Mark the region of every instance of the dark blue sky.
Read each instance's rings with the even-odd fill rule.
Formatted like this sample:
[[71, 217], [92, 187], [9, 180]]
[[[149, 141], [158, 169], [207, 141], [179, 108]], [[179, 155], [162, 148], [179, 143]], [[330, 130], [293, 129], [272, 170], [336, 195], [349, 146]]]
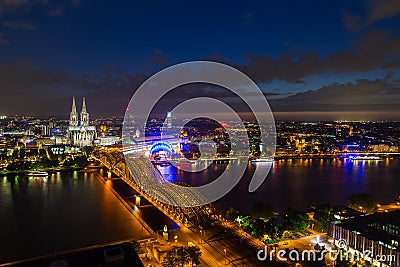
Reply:
[[102, 1], [74, 0], [68, 1], [40, 0], [0, 0], [0, 114], [68, 115], [71, 96], [87, 96], [89, 112], [94, 116], [122, 116], [128, 102], [134, 91], [145, 78], [167, 66], [191, 60], [213, 60], [229, 64], [240, 69], [256, 81], [269, 98], [273, 110], [278, 118], [321, 119], [395, 119], [400, 109], [400, 0], [350, 1], [346, 0], [324, 1], [176, 1]]

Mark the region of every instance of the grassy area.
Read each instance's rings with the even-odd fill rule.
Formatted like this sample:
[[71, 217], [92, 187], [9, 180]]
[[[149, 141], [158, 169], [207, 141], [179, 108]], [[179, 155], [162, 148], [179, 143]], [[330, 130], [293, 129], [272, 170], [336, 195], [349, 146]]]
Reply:
[[326, 229], [326, 225], [324, 225], [320, 222], [316, 220], [310, 220], [310, 228], [311, 228], [316, 231], [320, 232], [324, 232], [328, 229]]

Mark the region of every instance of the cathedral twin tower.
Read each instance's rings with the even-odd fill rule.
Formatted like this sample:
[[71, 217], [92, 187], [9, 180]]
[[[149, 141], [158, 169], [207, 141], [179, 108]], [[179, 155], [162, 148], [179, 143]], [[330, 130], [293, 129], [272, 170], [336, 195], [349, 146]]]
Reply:
[[78, 117], [78, 113], [76, 107], [75, 97], [73, 97], [72, 104], [72, 109], [70, 115], [70, 121], [69, 126], [80, 126], [78, 125], [84, 126], [88, 126], [89, 124], [89, 115], [87, 112], [86, 108], [86, 104], [85, 97], [83, 97], [82, 110], [80, 114], [80, 123], [79, 125]]
[[94, 126], [89, 126], [89, 114], [87, 111], [85, 98], [83, 98], [82, 109], [80, 115], [80, 120], [79, 120], [77, 111], [76, 106], [75, 98], [73, 96], [72, 103], [72, 109], [70, 115], [69, 125], [68, 132], [68, 138], [71, 145], [76, 147], [80, 147], [89, 146], [93, 145], [94, 138], [96, 137], [96, 131]]

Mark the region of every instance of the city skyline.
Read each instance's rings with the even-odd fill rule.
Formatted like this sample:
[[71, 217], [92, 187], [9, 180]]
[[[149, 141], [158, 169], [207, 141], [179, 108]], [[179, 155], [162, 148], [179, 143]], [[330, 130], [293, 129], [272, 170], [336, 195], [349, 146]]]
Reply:
[[0, 266], [28, 267], [53, 266], [152, 266], [156, 267], [213, 266], [370, 266], [389, 267], [400, 266], [400, 118], [400, 0], [264, 1], [174, 1], [38, 0], [0, 0], [0, 226], [2, 230]]
[[[103, 1], [94, 3], [89, 1], [66, 1], [62, 3], [51, 1], [11, 1], [1, 0], [0, 5], [0, 65], [1, 115], [45, 115], [62, 116], [69, 110], [71, 96], [90, 98], [91, 113], [93, 117], [115, 116], [122, 117], [131, 96], [139, 85], [157, 71], [177, 63], [194, 60], [213, 60], [228, 64], [242, 71], [255, 81], [268, 99], [276, 119], [293, 120], [398, 120], [396, 115], [400, 110], [400, 42], [398, 26], [400, 20], [400, 4], [396, 1], [357, 1], [350, 4], [346, 1], [337, 1], [327, 4], [316, 2], [300, 3], [293, 1], [272, 4], [262, 3], [243, 4], [238, 2], [205, 3], [195, 9], [183, 5], [167, 3], [140, 3], [124, 2], [119, 5], [110, 5]], [[234, 106], [236, 102], [216, 88], [193, 86], [184, 90], [188, 97], [204, 91]], [[168, 98], [163, 103], [165, 109], [174, 108]]]

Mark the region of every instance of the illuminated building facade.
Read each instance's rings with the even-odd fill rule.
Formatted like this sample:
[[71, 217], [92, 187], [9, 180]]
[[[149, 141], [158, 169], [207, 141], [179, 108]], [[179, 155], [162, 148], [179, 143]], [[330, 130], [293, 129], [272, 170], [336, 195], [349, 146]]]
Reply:
[[85, 98], [83, 98], [82, 109], [79, 117], [76, 107], [75, 98], [73, 98], [72, 105], [72, 109], [70, 115], [69, 125], [68, 130], [68, 137], [69, 143], [73, 146], [80, 147], [89, 146], [93, 145], [93, 142], [96, 136], [96, 130], [94, 126], [89, 125], [89, 114], [87, 111]]
[[[327, 235], [332, 238], [334, 243], [339, 246], [345, 241], [346, 249], [351, 252], [361, 254], [366, 251], [370, 251], [374, 257], [366, 260], [371, 262], [375, 266], [382, 266], [386, 267], [397, 266], [400, 261], [400, 210], [386, 213], [380, 213], [364, 216], [358, 216], [352, 219], [333, 222], [329, 224]], [[376, 261], [379, 257], [380, 261]]]

